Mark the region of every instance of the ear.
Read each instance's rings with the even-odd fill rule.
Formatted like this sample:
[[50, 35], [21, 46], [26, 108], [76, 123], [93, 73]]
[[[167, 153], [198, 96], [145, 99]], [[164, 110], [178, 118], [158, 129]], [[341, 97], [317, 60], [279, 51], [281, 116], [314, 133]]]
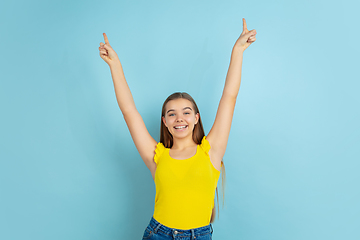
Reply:
[[162, 116], [162, 120], [165, 126], [167, 127], [167, 126], [166, 122], [165, 117]]
[[198, 112], [195, 116], [195, 125], [198, 123], [200, 116]]

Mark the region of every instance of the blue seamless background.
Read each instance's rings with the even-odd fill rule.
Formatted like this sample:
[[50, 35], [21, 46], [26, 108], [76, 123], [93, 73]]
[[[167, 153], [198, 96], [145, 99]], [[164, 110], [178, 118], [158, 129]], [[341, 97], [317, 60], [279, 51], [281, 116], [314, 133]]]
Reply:
[[359, 3], [355, 1], [201, 1], [22, 1], [1, 2], [0, 13], [1, 72], [0, 99], [1, 104], [0, 173], [0, 239], [77, 239], [140, 239], [153, 213], [155, 188], [151, 175], [137, 152], [117, 103], [109, 67], [100, 57], [98, 49], [104, 31], [120, 59], [137, 107], [151, 135], [159, 141], [161, 106], [166, 97], [176, 91], [185, 91], [191, 94], [198, 104], [206, 134], [212, 126], [225, 81], [233, 45], [242, 31], [242, 17], [246, 18], [248, 29], [257, 29], [257, 41], [245, 51], [242, 72], [242, 80], [224, 161], [226, 168], [225, 208], [220, 208], [220, 217], [214, 224], [214, 239], [271, 240], [336, 239], [360, 239], [358, 228], [360, 220], [359, 162], [360, 156], [358, 55], [359, 51], [358, 14]]

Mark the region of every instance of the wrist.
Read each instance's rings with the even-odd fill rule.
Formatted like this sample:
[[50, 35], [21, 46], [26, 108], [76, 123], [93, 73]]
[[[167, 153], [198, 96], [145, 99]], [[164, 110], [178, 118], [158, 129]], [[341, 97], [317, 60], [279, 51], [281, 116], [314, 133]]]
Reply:
[[234, 46], [232, 50], [232, 54], [241, 54], [242, 55], [245, 50], [244, 48], [238, 46]]
[[243, 58], [243, 54], [244, 50], [235, 48], [232, 50], [231, 58], [232, 60], [241, 59]]
[[119, 59], [113, 59], [115, 60], [111, 60], [108, 64], [110, 68], [116, 68], [122, 65], [121, 64], [121, 63]]

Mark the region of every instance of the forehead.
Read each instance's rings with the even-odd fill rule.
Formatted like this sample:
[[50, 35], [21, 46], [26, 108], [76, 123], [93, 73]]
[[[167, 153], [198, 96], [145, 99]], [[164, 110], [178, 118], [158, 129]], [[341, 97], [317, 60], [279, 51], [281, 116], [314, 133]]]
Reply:
[[170, 109], [178, 110], [182, 110], [185, 107], [191, 107], [189, 108], [193, 109], [193, 105], [192, 105], [191, 101], [188, 100], [183, 98], [178, 98], [180, 99], [171, 100], [167, 103], [165, 109], [166, 111]]

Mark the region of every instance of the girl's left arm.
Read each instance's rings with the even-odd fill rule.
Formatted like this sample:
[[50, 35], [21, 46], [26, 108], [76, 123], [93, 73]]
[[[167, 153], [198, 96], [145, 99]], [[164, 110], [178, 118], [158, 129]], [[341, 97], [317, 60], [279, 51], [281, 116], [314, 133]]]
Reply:
[[255, 42], [256, 38], [256, 31], [254, 30], [248, 31], [245, 20], [243, 17], [243, 31], [233, 47], [228, 72], [226, 78], [224, 89], [221, 97], [216, 116], [214, 123], [209, 133], [206, 137], [210, 144], [211, 148], [211, 155], [215, 157], [215, 159], [222, 159], [225, 153], [226, 148], [230, 131], [237, 96], [239, 91], [241, 80], [241, 72], [243, 56], [244, 51], [251, 43]]

